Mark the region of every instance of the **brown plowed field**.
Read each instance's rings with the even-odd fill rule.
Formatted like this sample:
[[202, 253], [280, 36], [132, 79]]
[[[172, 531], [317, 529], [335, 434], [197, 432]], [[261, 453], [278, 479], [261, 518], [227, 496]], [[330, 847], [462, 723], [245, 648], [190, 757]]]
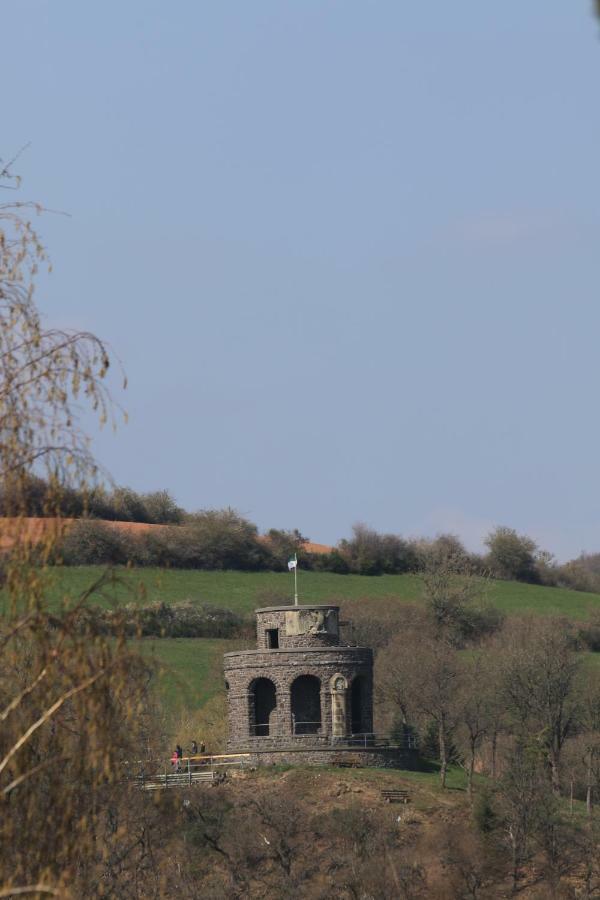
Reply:
[[[16, 539], [24, 538], [36, 544], [52, 533], [63, 532], [78, 520], [71, 518], [58, 519], [35, 517], [27, 518], [0, 518], [0, 549], [8, 549]], [[120, 522], [101, 520], [107, 525], [125, 531], [138, 533], [163, 526], [144, 523]]]
[[[38, 543], [45, 537], [54, 534], [56, 530], [63, 532], [71, 526], [78, 519], [70, 518], [58, 519], [35, 517], [13, 519], [9, 518], [0, 518], [0, 549], [8, 549], [14, 544], [15, 540], [24, 538], [34, 543]], [[101, 520], [105, 525], [121, 531], [137, 534], [166, 527], [162, 525], [144, 523]], [[323, 554], [331, 552], [332, 547], [325, 545], [308, 541], [304, 546], [305, 551], [315, 554]]]
[[312, 542], [308, 541], [303, 545], [303, 549], [310, 553], [317, 554], [326, 554], [332, 552], [333, 548], [330, 546]]

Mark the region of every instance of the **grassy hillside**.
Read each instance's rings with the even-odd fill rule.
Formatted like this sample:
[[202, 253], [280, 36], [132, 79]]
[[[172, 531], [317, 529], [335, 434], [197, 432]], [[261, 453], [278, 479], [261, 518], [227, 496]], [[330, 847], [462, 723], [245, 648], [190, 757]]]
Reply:
[[156, 662], [158, 670], [158, 689], [166, 709], [173, 717], [182, 709], [194, 710], [200, 708], [203, 704], [217, 693], [224, 690], [222, 671], [222, 657], [224, 653], [243, 646], [239, 641], [232, 640], [185, 638], [142, 639], [136, 643], [144, 655]]
[[[248, 613], [258, 606], [284, 602], [293, 595], [293, 578], [287, 573], [258, 572], [169, 570], [148, 568], [116, 570], [120, 582], [94, 597], [94, 602], [107, 606], [119, 603], [191, 600], [200, 603], [208, 603]], [[419, 602], [422, 592], [421, 578], [414, 575], [364, 576], [300, 571], [298, 579], [301, 602], [326, 602], [334, 600], [392, 597], [401, 602]], [[575, 619], [586, 619], [594, 609], [600, 609], [600, 595], [510, 582], [496, 581], [489, 586], [488, 601], [506, 613], [530, 613], [538, 615], [560, 615]], [[98, 567], [73, 567], [53, 570], [47, 596], [57, 605], [66, 597], [73, 597], [88, 587], [103, 571]]]
[[[248, 614], [258, 606], [285, 602], [293, 590], [293, 578], [287, 573], [258, 573], [146, 569], [122, 569], [117, 571], [118, 582], [93, 597], [93, 602], [109, 607], [121, 603], [173, 602], [187, 600], [221, 606]], [[181, 709], [196, 710], [223, 688], [221, 662], [223, 653], [241, 646], [239, 641], [185, 638], [164, 638], [140, 640], [140, 648], [159, 663], [159, 690], [170, 716], [175, 717]], [[300, 602], [322, 602], [389, 597], [401, 602], [419, 602], [422, 595], [421, 578], [412, 575], [371, 577], [354, 575], [341, 576], [330, 573], [299, 572]], [[489, 587], [488, 600], [506, 613], [525, 613], [539, 615], [560, 615], [574, 619], [584, 619], [595, 609], [600, 609], [600, 595], [507, 582], [494, 582]], [[65, 599], [75, 597], [97, 579], [103, 570], [99, 567], [68, 567], [52, 570], [47, 592], [51, 603], [58, 606]], [[589, 654], [590, 664], [600, 664], [600, 655]]]

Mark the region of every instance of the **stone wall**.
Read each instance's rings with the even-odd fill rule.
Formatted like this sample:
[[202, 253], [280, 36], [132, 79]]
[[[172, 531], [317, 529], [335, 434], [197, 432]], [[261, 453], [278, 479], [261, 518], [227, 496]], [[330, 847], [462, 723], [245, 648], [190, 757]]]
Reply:
[[301, 765], [355, 767], [372, 767], [414, 769], [418, 768], [418, 751], [399, 748], [369, 748], [365, 749], [343, 748], [324, 748], [314, 747], [303, 749], [287, 748], [252, 751], [249, 764], [258, 766], [279, 765]]
[[287, 605], [257, 610], [257, 650], [228, 653], [224, 656], [230, 730], [228, 746], [231, 750], [252, 752], [264, 763], [295, 761], [299, 763], [330, 764], [342, 754], [348, 754], [359, 765], [397, 765], [410, 751], [377, 748], [373, 745], [361, 749], [347, 739], [353, 734], [370, 734], [373, 729], [373, 655], [370, 649], [340, 645], [339, 607], [332, 605]]
[[269, 631], [277, 631], [279, 649], [334, 646], [339, 644], [339, 608], [335, 606], [314, 605], [305, 607], [301, 606], [272, 607], [257, 610], [257, 645], [259, 649], [272, 649], [269, 643]]
[[276, 705], [269, 717], [268, 739], [294, 737], [291, 695], [293, 682], [301, 675], [311, 675], [320, 680], [321, 726], [317, 734], [324, 737], [334, 734], [333, 713], [335, 708], [337, 724], [335, 734], [349, 733], [352, 717], [351, 700], [353, 683], [360, 677], [361, 731], [372, 732], [372, 650], [365, 648], [335, 646], [316, 647], [245, 651], [225, 654], [225, 675], [227, 686], [230, 731], [229, 747], [240, 747], [249, 738], [254, 737], [257, 723], [254, 714], [258, 679], [266, 678], [275, 685]]

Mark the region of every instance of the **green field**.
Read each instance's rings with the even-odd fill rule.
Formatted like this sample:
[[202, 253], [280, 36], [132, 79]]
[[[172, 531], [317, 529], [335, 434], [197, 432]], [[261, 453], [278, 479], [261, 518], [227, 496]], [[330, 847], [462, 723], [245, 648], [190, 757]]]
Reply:
[[185, 638], [163, 638], [161, 639], [146, 639], [136, 642], [143, 655], [156, 662], [159, 693], [169, 714], [174, 715], [184, 707], [191, 710], [200, 708], [206, 701], [223, 689], [222, 662], [223, 653], [239, 648], [243, 644], [234, 640]]
[[[181, 602], [206, 603], [249, 614], [257, 607], [287, 602], [293, 589], [293, 581], [289, 573], [147, 569], [123, 569], [115, 570], [116, 581], [92, 597], [92, 602], [108, 607], [124, 603]], [[173, 716], [181, 708], [197, 709], [222, 689], [221, 659], [223, 653], [241, 646], [240, 642], [214, 639], [165, 638], [140, 640], [140, 648], [159, 663], [159, 689], [167, 711]], [[323, 602], [391, 598], [398, 602], [421, 602], [422, 580], [416, 575], [380, 576], [336, 575], [331, 573], [299, 572], [300, 602]], [[489, 584], [486, 600], [507, 614], [559, 615], [572, 619], [584, 619], [600, 607], [600, 595], [517, 583], [496, 581]], [[47, 597], [54, 608], [71, 601], [97, 580], [103, 570], [99, 567], [66, 567], [50, 570]], [[600, 654], [589, 654], [590, 664], [600, 664]]]
[[[147, 569], [122, 569], [114, 570], [119, 581], [93, 597], [93, 602], [106, 606], [124, 603], [174, 602], [187, 600], [221, 606], [243, 613], [249, 613], [258, 606], [285, 602], [292, 596], [293, 582], [289, 573]], [[422, 580], [416, 575], [363, 576], [301, 571], [298, 578], [300, 602], [324, 602], [389, 597], [401, 602], [419, 602], [422, 595]], [[575, 619], [586, 619], [594, 609], [600, 609], [600, 595], [505, 581], [497, 581], [490, 584], [487, 593], [487, 600], [506, 614], [529, 613], [540, 615], [560, 615]], [[65, 599], [72, 599], [97, 579], [102, 569], [98, 567], [66, 567], [52, 570], [47, 594], [52, 605], [59, 605]]]

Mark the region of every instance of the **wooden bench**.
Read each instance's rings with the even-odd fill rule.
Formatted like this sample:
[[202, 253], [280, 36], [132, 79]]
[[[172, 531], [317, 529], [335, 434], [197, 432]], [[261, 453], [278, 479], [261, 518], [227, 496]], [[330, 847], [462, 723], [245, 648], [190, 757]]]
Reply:
[[406, 804], [410, 801], [409, 790], [395, 790], [382, 790], [381, 793], [383, 799], [388, 803], [395, 802], [400, 802]]

